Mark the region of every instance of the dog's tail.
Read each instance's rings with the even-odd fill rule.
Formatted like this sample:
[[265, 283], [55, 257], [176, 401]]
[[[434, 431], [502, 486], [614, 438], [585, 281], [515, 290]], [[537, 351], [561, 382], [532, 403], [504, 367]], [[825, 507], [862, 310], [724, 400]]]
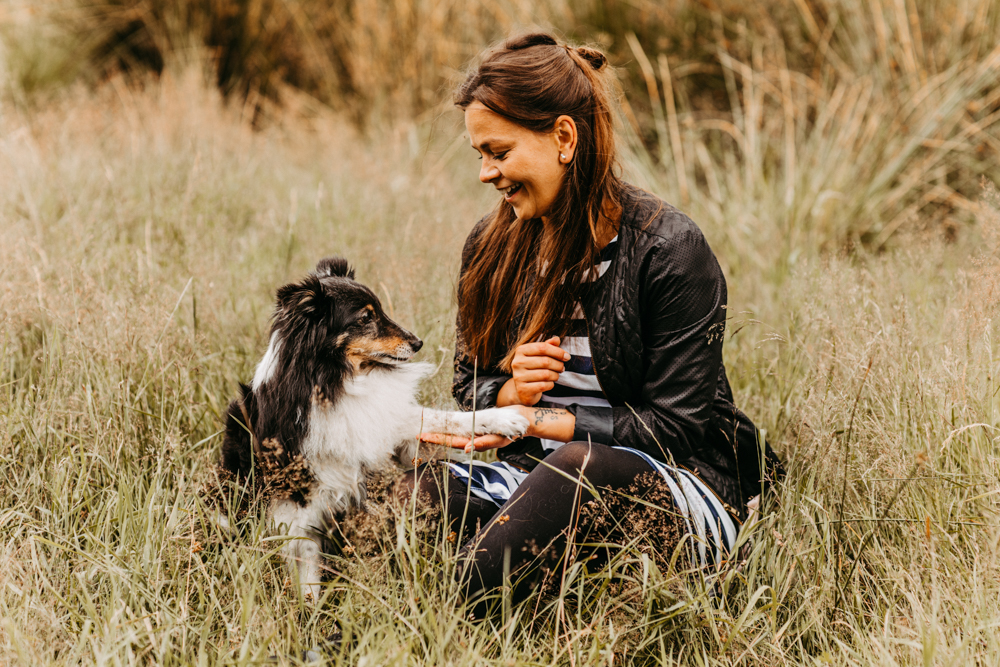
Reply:
[[252, 389], [244, 384], [240, 384], [240, 397], [230, 403], [227, 410], [220, 461], [214, 483], [210, 483], [206, 498], [210, 507], [209, 520], [220, 529], [220, 534], [232, 537], [240, 532], [230, 519], [237, 519], [247, 514], [253, 502], [254, 493], [247, 485], [252, 476], [254, 463], [252, 434], [257, 414], [257, 405]]
[[257, 407], [254, 393], [248, 385], [240, 384], [240, 397], [230, 403], [227, 413], [221, 459], [221, 467], [234, 475], [240, 480], [246, 479], [252, 472], [254, 460], [253, 447], [253, 431], [257, 413]]

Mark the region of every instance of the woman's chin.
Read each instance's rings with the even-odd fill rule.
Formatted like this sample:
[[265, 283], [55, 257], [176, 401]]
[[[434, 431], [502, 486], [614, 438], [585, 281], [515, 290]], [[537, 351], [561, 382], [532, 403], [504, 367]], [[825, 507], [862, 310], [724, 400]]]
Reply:
[[518, 220], [523, 221], [531, 220], [537, 217], [533, 209], [523, 206], [512, 206], [515, 214]]
[[515, 196], [514, 200], [506, 200], [507, 202], [512, 208], [516, 216], [520, 220], [529, 220], [537, 216], [535, 214], [534, 207], [527, 204], [530, 204], [519, 197], [522, 193], [518, 192]]

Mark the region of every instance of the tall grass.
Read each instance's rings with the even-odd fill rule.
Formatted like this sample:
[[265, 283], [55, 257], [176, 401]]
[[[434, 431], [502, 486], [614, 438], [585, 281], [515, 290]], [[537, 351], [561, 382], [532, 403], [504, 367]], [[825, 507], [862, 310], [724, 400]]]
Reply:
[[[331, 119], [285, 120], [260, 133], [196, 74], [136, 89], [118, 79], [94, 94], [79, 92], [27, 115], [5, 104], [0, 149], [0, 238], [6, 259], [0, 278], [2, 370], [0, 377], [0, 481], [4, 567], [0, 573], [0, 661], [20, 664], [251, 663], [314, 645], [339, 622], [348, 641], [328, 658], [334, 664], [814, 664], [993, 664], [1000, 654], [995, 631], [1000, 619], [995, 319], [998, 291], [997, 202], [980, 201], [976, 229], [951, 244], [914, 236], [892, 253], [800, 259], [781, 282], [749, 271], [731, 280], [731, 322], [725, 353], [737, 397], [789, 463], [789, 477], [754, 529], [745, 564], [725, 572], [717, 595], [692, 578], [628, 550], [606, 571], [567, 570], [561, 595], [532, 600], [493, 624], [468, 622], [450, 580], [454, 546], [441, 535], [426, 543], [403, 521], [375, 553], [336, 561], [341, 575], [318, 605], [302, 603], [288, 583], [261, 514], [250, 515], [245, 537], [225, 541], [212, 528], [199, 497], [217, 451], [220, 411], [262, 353], [272, 290], [331, 252], [348, 256], [400, 320], [428, 341], [423, 356], [442, 365], [422, 396], [429, 404], [448, 404], [454, 276], [463, 234], [491, 202], [474, 178], [475, 164], [442, 120], [430, 142], [423, 128], [375, 143], [360, 139]], [[749, 237], [725, 220], [703, 220], [709, 240], [737, 265], [741, 254], [767, 254], [771, 236]]]
[[[766, 248], [765, 254], [750, 258], [756, 270], [784, 271], [801, 253], [819, 249], [834, 250], [862, 246], [878, 252], [900, 232], [931, 229], [949, 237], [974, 216], [981, 177], [998, 178], [991, 147], [996, 145], [1000, 52], [996, 48], [996, 5], [986, 2], [950, 7], [959, 22], [951, 36], [920, 46], [909, 33], [932, 34], [941, 27], [924, 23], [938, 19], [940, 9], [927, 5], [908, 9], [847, 1], [822, 4], [827, 22], [810, 71], [792, 69], [783, 40], [764, 41], [745, 36], [728, 47], [721, 18], [714, 56], [730, 102], [727, 114], [708, 114], [691, 103], [692, 88], [683, 77], [698, 69], [662, 54], [648, 55], [633, 34], [627, 39], [645, 83], [652, 122], [635, 122], [635, 130], [652, 129], [651, 156], [672, 200], [683, 202], [701, 218], [725, 221], [746, 241], [736, 248]], [[748, 242], [763, 235], [767, 244]]]
[[[77, 54], [63, 27], [13, 4], [5, 7], [0, 132], [0, 468], [0, 662], [23, 664], [249, 664], [314, 645], [339, 622], [348, 641], [328, 659], [334, 664], [996, 664], [1000, 655], [1000, 552], [996, 322], [1000, 289], [1000, 203], [988, 183], [997, 144], [997, 9], [986, 1], [777, 3], [772, 16], [733, 4], [717, 14], [691, 3], [668, 14], [653, 4], [475, 5], [511, 21], [495, 26], [447, 13], [459, 5], [414, 2], [409, 11], [359, 13], [373, 40], [350, 42], [351, 57], [365, 59], [375, 97], [346, 113], [399, 105], [403, 119], [361, 132], [312, 96], [284, 87], [282, 108], [228, 94], [203, 51], [184, 64], [175, 40], [158, 79], [110, 74], [97, 87], [48, 87], [67, 78], [59, 54], [30, 46], [28, 34]], [[329, 253], [347, 255], [397, 319], [427, 341], [421, 355], [440, 367], [421, 395], [426, 404], [449, 405], [454, 281], [463, 235], [494, 202], [475, 179], [475, 165], [455, 113], [427, 113], [379, 88], [396, 56], [375, 45], [397, 21], [443, 59], [415, 60], [397, 91], [428, 94], [480, 45], [481, 32], [532, 19], [547, 10], [553, 23], [583, 17], [603, 30], [576, 27], [626, 62], [626, 176], [688, 210], [704, 229], [729, 275], [731, 316], [725, 356], [737, 399], [788, 462], [788, 478], [753, 530], [745, 563], [724, 572], [717, 595], [692, 578], [628, 550], [605, 572], [568, 569], [560, 594], [532, 600], [493, 624], [470, 624], [450, 582], [454, 544], [399, 521], [374, 552], [336, 561], [340, 575], [319, 604], [306, 604], [290, 588], [261, 514], [248, 516], [246, 536], [228, 541], [214, 531], [199, 498], [218, 450], [221, 411], [262, 354], [273, 290]], [[447, 38], [435, 45], [428, 10], [435, 7]], [[272, 4], [273, 12], [309, 5]]]
[[262, 97], [280, 100], [289, 85], [342, 112], [363, 126], [380, 120], [406, 119], [439, 107], [444, 93], [451, 85], [455, 72], [483, 46], [516, 26], [539, 20], [549, 22], [559, 6], [543, 3], [535, 7], [515, 2], [436, 0], [339, 0], [329, 1], [237, 0], [65, 0], [40, 6], [71, 55], [87, 63], [81, 75], [98, 81], [113, 73], [158, 74], [168, 67], [208, 61], [223, 95], [258, 105]]
[[702, 3], [698, 2], [632, 3], [615, 0], [550, 0], [530, 4], [489, 0], [339, 0], [332, 2], [197, 0], [66, 0], [56, 3], [24, 3], [37, 17], [3, 31], [16, 91], [44, 89], [46, 79], [59, 86], [74, 75], [97, 82], [124, 70], [142, 78], [149, 71], [200, 66], [212, 73], [223, 96], [246, 107], [260, 126], [268, 99], [302, 108], [333, 107], [372, 136], [417, 118], [427, 122], [445, 109], [459, 72], [484, 45], [514, 30], [542, 25], [582, 41], [596, 41], [619, 64], [628, 104], [627, 123], [666, 192], [700, 216], [726, 220], [747, 236], [772, 235], [767, 247], [781, 247], [781, 261], [765, 256], [752, 258], [757, 271], [766, 266], [782, 272], [802, 252], [865, 246], [878, 251], [902, 231], [932, 228], [949, 237], [973, 219], [982, 174], [997, 182], [1000, 106], [1000, 6], [990, 0], [836, 0]]

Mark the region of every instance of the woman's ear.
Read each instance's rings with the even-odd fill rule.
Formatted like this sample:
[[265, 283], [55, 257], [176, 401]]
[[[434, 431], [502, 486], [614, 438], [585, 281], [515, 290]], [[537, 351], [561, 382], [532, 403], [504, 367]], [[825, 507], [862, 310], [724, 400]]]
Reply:
[[562, 164], [567, 165], [573, 160], [577, 144], [578, 134], [575, 122], [569, 115], [562, 115], [557, 118], [553, 132], [553, 136], [557, 144], [559, 151], [559, 160]]

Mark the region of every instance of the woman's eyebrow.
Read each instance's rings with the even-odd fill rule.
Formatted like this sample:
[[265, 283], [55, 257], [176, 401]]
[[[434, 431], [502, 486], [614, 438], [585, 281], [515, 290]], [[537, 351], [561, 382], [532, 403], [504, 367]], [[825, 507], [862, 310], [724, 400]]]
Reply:
[[507, 147], [507, 143], [503, 140], [491, 139], [487, 139], [478, 145], [472, 144], [472, 147], [476, 150], [480, 150], [492, 152], [496, 152], [497, 147], [502, 149]]

